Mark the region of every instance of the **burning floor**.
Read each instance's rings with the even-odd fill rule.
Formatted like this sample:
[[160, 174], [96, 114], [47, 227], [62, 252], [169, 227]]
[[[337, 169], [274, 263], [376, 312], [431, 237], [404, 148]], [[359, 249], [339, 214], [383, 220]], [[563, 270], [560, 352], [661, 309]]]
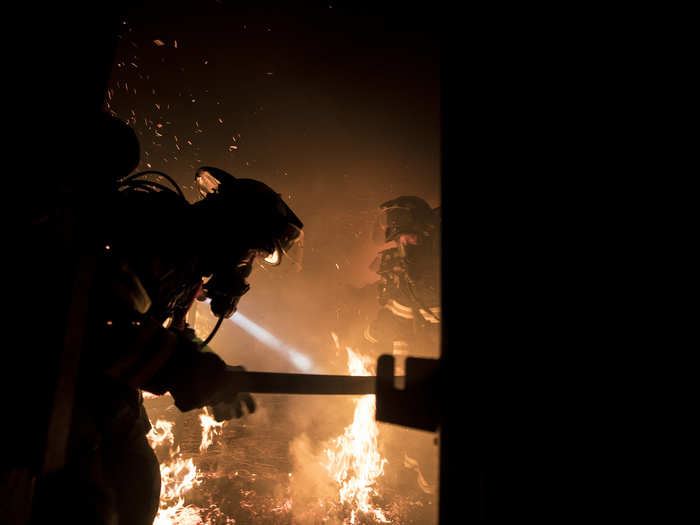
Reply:
[[174, 407], [172, 398], [168, 395], [144, 400], [154, 428], [148, 436], [161, 464], [161, 508], [155, 524], [193, 524], [352, 525], [387, 523], [399, 525], [431, 525], [437, 522], [438, 449], [434, 434], [374, 422], [374, 397], [257, 395], [258, 411], [241, 419], [218, 424], [203, 409], [182, 413]]

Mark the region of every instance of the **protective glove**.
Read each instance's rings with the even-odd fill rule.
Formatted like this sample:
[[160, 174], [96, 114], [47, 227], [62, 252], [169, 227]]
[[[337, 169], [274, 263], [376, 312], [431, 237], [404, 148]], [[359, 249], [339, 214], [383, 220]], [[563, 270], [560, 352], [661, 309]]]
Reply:
[[[256, 409], [256, 404], [254, 399], [248, 392], [232, 392], [231, 390], [224, 388], [225, 392], [223, 396], [230, 397], [230, 399], [226, 399], [216, 402], [211, 406], [214, 417], [217, 422], [228, 420], [235, 418], [241, 418], [244, 414], [243, 407], [244, 403], [250, 414], [254, 413]], [[246, 370], [241, 366], [228, 366], [226, 372], [237, 371], [241, 371]], [[233, 385], [233, 380], [228, 381]]]
[[244, 414], [242, 407], [244, 403], [248, 409], [249, 413], [254, 413], [256, 408], [256, 404], [252, 396], [248, 393], [238, 393], [232, 402], [225, 402], [225, 401], [217, 403], [211, 407], [214, 417], [217, 422], [220, 422], [236, 418], [241, 418]]
[[[180, 336], [178, 347], [174, 355], [144, 389], [156, 393], [168, 391], [173, 397], [177, 408], [184, 412], [206, 406], [216, 407], [220, 417], [227, 419], [243, 416], [242, 403], [246, 405], [251, 414], [255, 409], [255, 402], [249, 394], [240, 392], [240, 385], [236, 385], [235, 372], [245, 370], [239, 366], [229, 366], [215, 353], [201, 351], [199, 344]], [[224, 407], [230, 404], [230, 410]], [[225, 417], [230, 412], [230, 417]]]

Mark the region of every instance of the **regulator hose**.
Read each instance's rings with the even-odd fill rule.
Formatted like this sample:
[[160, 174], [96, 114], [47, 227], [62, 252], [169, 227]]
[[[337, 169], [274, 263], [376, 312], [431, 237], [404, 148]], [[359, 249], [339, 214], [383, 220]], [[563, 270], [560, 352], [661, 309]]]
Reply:
[[218, 319], [213, 329], [206, 339], [203, 342], [201, 346], [203, 347], [207, 345], [213, 338], [216, 333], [220, 327], [223, 321], [224, 317], [222, 314]]

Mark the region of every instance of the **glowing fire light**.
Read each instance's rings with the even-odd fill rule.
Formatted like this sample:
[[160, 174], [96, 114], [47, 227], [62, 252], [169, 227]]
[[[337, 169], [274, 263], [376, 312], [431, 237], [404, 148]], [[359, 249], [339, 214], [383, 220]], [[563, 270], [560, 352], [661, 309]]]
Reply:
[[185, 506], [184, 494], [202, 482], [192, 459], [183, 460], [180, 454], [180, 450], [177, 446], [171, 453], [171, 461], [161, 463], [161, 486], [160, 507], [153, 525], [161, 525], [182, 524], [193, 525], [202, 523], [198, 508], [191, 506]]
[[207, 408], [205, 406], [204, 413], [199, 415], [202, 428], [202, 440], [199, 448], [200, 452], [205, 452], [212, 443], [214, 435], [221, 435], [223, 422], [217, 422], [209, 413]]
[[[375, 420], [376, 401], [374, 395], [367, 395], [355, 400], [354, 420], [350, 426], [346, 427], [343, 434], [331, 442], [331, 447], [325, 451], [329, 462], [324, 465], [339, 486], [340, 503], [350, 507], [351, 515], [346, 524], [356, 524], [359, 514], [371, 516], [374, 520], [384, 523], [390, 523], [382, 510], [373, 506], [371, 499], [378, 494], [374, 487], [377, 480], [384, 473], [383, 469], [388, 460], [381, 457], [377, 447], [378, 427]], [[368, 367], [372, 361], [346, 348], [348, 356], [348, 367], [351, 375], [371, 375]]]
[[160, 462], [161, 485], [160, 506], [154, 522], [155, 525], [161, 525], [182, 524], [193, 525], [201, 523], [198, 509], [185, 505], [184, 500], [185, 493], [201, 482], [192, 458], [185, 460], [181, 457], [179, 446], [173, 449], [174, 439], [172, 428], [173, 422], [158, 420], [147, 435], [148, 442], [154, 449], [169, 442], [170, 454], [169, 461]]
[[152, 427], [147, 436], [150, 446], [155, 449], [163, 444], [164, 442], [169, 441], [171, 446], [174, 442], [174, 436], [172, 430], [173, 423], [159, 419]]
[[[203, 480], [201, 474], [197, 469], [192, 458], [185, 460], [182, 456], [179, 446], [174, 448], [173, 422], [158, 420], [152, 427], [147, 436], [149, 443], [154, 450], [166, 444], [169, 448], [169, 459], [160, 463], [161, 484], [160, 503], [158, 512], [154, 521], [154, 525], [202, 525], [210, 522], [202, 520], [201, 515], [202, 509], [192, 505], [185, 505], [185, 494], [193, 488], [201, 484]], [[215, 435], [220, 435], [223, 423], [216, 422], [205, 407], [204, 413], [199, 415], [202, 428], [202, 440], [199, 448], [200, 452], [205, 452], [212, 443]], [[209, 511], [218, 512], [214, 505]]]

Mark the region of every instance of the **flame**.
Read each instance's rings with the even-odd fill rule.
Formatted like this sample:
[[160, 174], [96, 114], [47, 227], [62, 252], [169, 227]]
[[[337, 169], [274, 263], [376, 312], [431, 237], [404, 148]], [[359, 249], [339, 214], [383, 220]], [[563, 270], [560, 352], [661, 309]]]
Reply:
[[145, 399], [154, 399], [162, 396], [157, 395], [144, 390], [141, 391], [144, 400]]
[[[192, 505], [185, 505], [185, 494], [202, 483], [203, 479], [194, 462], [194, 458], [184, 459], [179, 446], [173, 448], [174, 443], [173, 422], [158, 419], [146, 436], [150, 445], [154, 450], [164, 445], [168, 446], [168, 459], [160, 463], [161, 485], [159, 510], [154, 520], [154, 525], [202, 525], [210, 523], [210, 519], [204, 522], [201, 516], [203, 509]], [[200, 453], [205, 451], [212, 444], [214, 435], [220, 435], [223, 422], [217, 423], [205, 407], [203, 414], [199, 415], [202, 428], [202, 440], [199, 447]], [[216, 506], [212, 506], [207, 512], [221, 513]]]
[[206, 451], [213, 442], [214, 435], [221, 436], [222, 430], [223, 422], [217, 422], [209, 413], [207, 408], [205, 407], [203, 413], [199, 415], [202, 428], [202, 440], [199, 449], [201, 453]]
[[179, 446], [171, 451], [170, 461], [161, 463], [161, 484], [160, 507], [153, 525], [167, 525], [176, 524], [190, 525], [201, 524], [200, 509], [193, 506], [186, 506], [184, 500], [185, 493], [201, 483], [201, 478], [198, 474], [197, 469], [192, 458], [185, 460], [181, 457]]
[[[384, 466], [388, 461], [381, 457], [377, 446], [378, 428], [375, 419], [376, 402], [374, 395], [367, 395], [355, 400], [354, 420], [339, 437], [331, 441], [331, 447], [325, 450], [328, 462], [325, 466], [329, 473], [339, 486], [339, 495], [340, 503], [351, 508], [348, 524], [355, 524], [359, 514], [368, 515], [381, 523], [389, 523], [383, 511], [372, 504], [372, 497], [377, 495], [375, 484], [377, 480], [384, 472]], [[352, 375], [371, 375], [369, 368], [372, 361], [346, 348], [348, 359], [348, 369]]]
[[150, 446], [155, 449], [163, 444], [164, 442], [169, 441], [171, 447], [174, 443], [174, 436], [172, 430], [173, 423], [168, 421], [158, 420], [152, 427], [147, 436]]
[[167, 525], [178, 524], [193, 525], [202, 523], [199, 514], [199, 509], [191, 506], [185, 506], [184, 499], [184, 494], [201, 482], [192, 458], [185, 461], [182, 457], [179, 446], [173, 449], [174, 437], [172, 430], [173, 422], [158, 420], [152, 427], [147, 436], [149, 443], [154, 450], [169, 442], [169, 460], [160, 463], [161, 484], [160, 503], [159, 509], [153, 525]]

